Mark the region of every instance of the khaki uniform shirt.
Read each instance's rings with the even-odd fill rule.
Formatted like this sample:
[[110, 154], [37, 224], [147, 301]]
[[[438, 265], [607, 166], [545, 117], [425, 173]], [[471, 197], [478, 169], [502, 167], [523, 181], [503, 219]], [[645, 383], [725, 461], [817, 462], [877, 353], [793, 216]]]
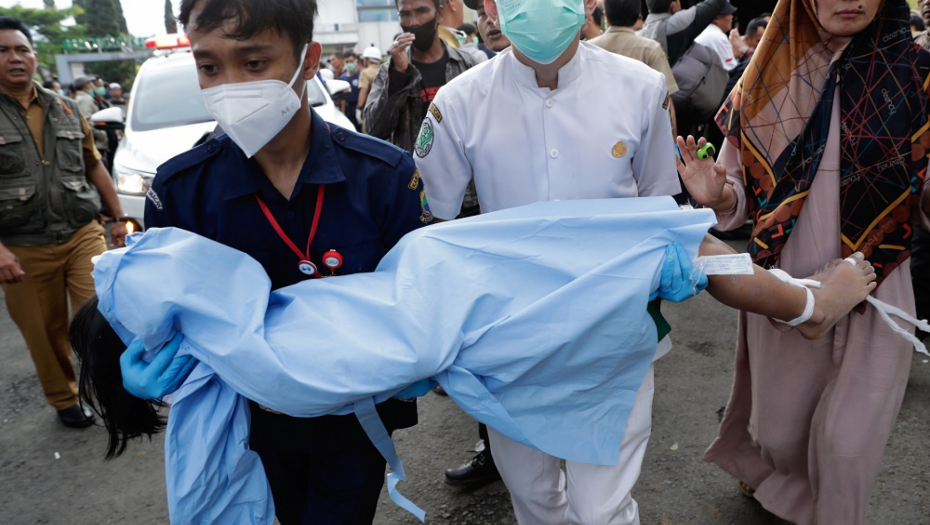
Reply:
[[370, 88], [376, 77], [379, 69], [379, 67], [375, 65], [371, 65], [362, 70], [360, 74], [358, 87], [361, 89], [368, 87]]
[[679, 90], [667, 58], [660, 44], [654, 40], [638, 36], [631, 28], [621, 27], [611, 27], [602, 35], [588, 42], [608, 51], [642, 62], [665, 76], [666, 83], [668, 87], [668, 94], [671, 95]]

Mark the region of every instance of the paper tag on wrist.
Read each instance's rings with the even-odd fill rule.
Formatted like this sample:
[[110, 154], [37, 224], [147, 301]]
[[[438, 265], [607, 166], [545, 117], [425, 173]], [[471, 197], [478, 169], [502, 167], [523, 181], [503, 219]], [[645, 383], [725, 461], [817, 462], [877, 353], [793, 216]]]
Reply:
[[695, 258], [694, 267], [706, 275], [750, 275], [754, 274], [751, 256], [747, 253], [740, 254], [713, 256], [706, 256]]

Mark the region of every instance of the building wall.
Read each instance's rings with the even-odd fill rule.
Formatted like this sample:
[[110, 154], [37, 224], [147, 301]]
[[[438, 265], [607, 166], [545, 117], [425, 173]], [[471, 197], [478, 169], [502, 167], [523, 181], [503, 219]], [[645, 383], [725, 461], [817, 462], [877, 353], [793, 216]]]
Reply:
[[380, 49], [382, 53], [386, 53], [396, 35], [401, 32], [398, 22], [394, 21], [385, 21], [381, 22], [368, 22], [359, 24], [358, 35], [358, 45], [355, 51], [360, 52], [367, 47], [373, 44]]

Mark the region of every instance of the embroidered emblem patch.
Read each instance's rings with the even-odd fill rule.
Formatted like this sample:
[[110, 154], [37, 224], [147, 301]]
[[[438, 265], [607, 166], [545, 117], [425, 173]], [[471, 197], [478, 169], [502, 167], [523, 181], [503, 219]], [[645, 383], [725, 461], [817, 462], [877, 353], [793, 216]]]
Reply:
[[415, 147], [415, 152], [418, 157], [424, 158], [430, 153], [434, 136], [433, 130], [429, 120], [425, 119], [423, 122]]
[[163, 205], [154, 189], [150, 188], [146, 194], [146, 196], [155, 206], [158, 211], [163, 211]]
[[422, 212], [420, 218], [421, 222], [428, 224], [433, 221], [434, 217], [429, 207], [426, 195], [425, 190], [421, 190], [420, 196], [421, 208]]
[[415, 190], [419, 187], [420, 179], [420, 174], [418, 169], [416, 169], [410, 182], [407, 187], [411, 190]]
[[442, 123], [443, 117], [437, 106], [433, 103], [431, 103], [428, 109], [435, 119], [436, 119], [437, 123]]
[[614, 158], [621, 158], [625, 156], [627, 152], [627, 145], [622, 141], [617, 142], [612, 149], [612, 154]]

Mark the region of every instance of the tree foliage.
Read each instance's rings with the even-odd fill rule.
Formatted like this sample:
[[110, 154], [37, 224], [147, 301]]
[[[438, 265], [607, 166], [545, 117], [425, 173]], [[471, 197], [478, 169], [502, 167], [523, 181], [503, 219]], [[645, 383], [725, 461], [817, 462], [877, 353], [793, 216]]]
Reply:
[[165, 26], [168, 34], [178, 33], [177, 20], [175, 16], [171, 0], [165, 0]]
[[[76, 18], [79, 23], [83, 22], [86, 26], [87, 36], [95, 38], [129, 36], [120, 0], [74, 0], [74, 4], [80, 4], [84, 11], [83, 15], [80, 19]], [[87, 72], [98, 75], [107, 82], [117, 82], [128, 88], [135, 76], [137, 69], [134, 59], [125, 61], [105, 62], [90, 62], [85, 65]]]

